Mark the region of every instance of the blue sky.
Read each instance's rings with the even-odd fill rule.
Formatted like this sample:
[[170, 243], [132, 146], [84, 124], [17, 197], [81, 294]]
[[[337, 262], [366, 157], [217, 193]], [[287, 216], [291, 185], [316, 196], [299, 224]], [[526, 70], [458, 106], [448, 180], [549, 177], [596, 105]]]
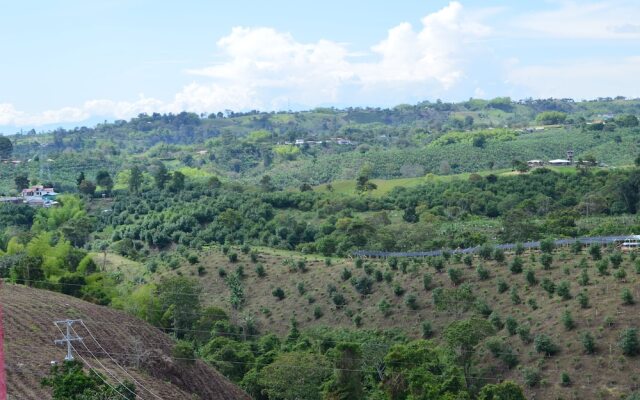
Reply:
[[640, 5], [637, 0], [459, 1], [406, 0], [394, 3], [379, 1], [339, 1], [307, 2], [278, 0], [266, 2], [250, 1], [219, 2], [186, 0], [174, 3], [145, 0], [40, 1], [4, 3], [0, 23], [0, 132], [91, 124], [97, 121], [129, 118], [141, 112], [165, 112], [194, 111], [307, 109], [319, 106], [384, 106], [428, 100], [463, 100], [473, 97], [572, 97], [578, 99], [620, 95], [640, 97]]

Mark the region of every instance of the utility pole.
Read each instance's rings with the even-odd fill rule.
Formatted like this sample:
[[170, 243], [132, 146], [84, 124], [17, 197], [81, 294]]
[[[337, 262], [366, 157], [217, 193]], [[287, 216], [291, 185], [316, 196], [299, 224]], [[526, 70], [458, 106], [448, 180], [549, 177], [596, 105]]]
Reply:
[[58, 339], [53, 342], [56, 344], [67, 344], [67, 354], [65, 357], [65, 361], [70, 361], [74, 360], [72, 352], [73, 347], [72, 342], [75, 341], [82, 341], [82, 338], [76, 335], [71, 334], [72, 327], [75, 322], [83, 322], [80, 320], [63, 320], [59, 321], [54, 321], [54, 323], [59, 330], [61, 325], [66, 326], [66, 334], [62, 334], [64, 335], [63, 339]]

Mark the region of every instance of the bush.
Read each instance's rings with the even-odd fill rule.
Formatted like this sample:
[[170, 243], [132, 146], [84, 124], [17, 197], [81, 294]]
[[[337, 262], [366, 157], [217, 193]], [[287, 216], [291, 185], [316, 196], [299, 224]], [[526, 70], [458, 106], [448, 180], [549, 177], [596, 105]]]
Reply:
[[356, 327], [361, 327], [362, 323], [362, 317], [360, 314], [356, 314], [352, 319], [353, 322]]
[[443, 271], [444, 267], [444, 259], [440, 257], [437, 257], [433, 259], [432, 264], [433, 268], [439, 273]]
[[412, 310], [416, 310], [418, 309], [417, 298], [415, 295], [410, 293], [405, 297], [405, 303], [409, 309], [410, 308]]
[[567, 281], [561, 281], [558, 285], [556, 289], [556, 294], [564, 300], [568, 300], [572, 298], [570, 291], [570, 283]]
[[480, 257], [486, 260], [490, 260], [494, 250], [492, 246], [488, 244], [484, 244], [479, 250], [478, 253]]
[[206, 268], [204, 266], [200, 265], [197, 268], [198, 277], [199, 276], [204, 276], [206, 273]]
[[580, 291], [576, 297], [580, 305], [583, 309], [589, 308], [589, 298], [587, 293], [586, 290], [582, 290], [581, 293]]
[[395, 284], [393, 288], [393, 291], [396, 296], [401, 296], [405, 293], [405, 289], [400, 286], [399, 284]]
[[228, 260], [233, 263], [234, 263], [238, 261], [238, 254], [234, 252], [232, 252], [228, 254]]
[[512, 260], [512, 261], [510, 265], [510, 271], [514, 274], [518, 274], [522, 272], [523, 268], [523, 262], [521, 258], [517, 256]]
[[262, 264], [258, 264], [255, 268], [255, 271], [258, 277], [262, 277], [261, 278], [266, 276], [266, 271], [263, 265]]
[[571, 330], [575, 328], [575, 322], [570, 311], [569, 310], [565, 310], [562, 315], [561, 318], [563, 325], [564, 326], [566, 330]]
[[593, 244], [589, 246], [589, 254], [592, 258], [594, 260], [600, 260], [602, 256], [601, 252], [601, 248], [600, 245], [596, 244]]
[[297, 288], [299, 295], [304, 295], [306, 292], [306, 290], [304, 282], [300, 282], [297, 284]]
[[479, 279], [481, 280], [485, 280], [489, 279], [490, 275], [489, 270], [482, 265], [479, 265], [476, 269], [477, 274]]
[[571, 251], [576, 255], [580, 254], [582, 251], [582, 244], [580, 241], [576, 241], [572, 243], [571, 247]]
[[540, 242], [540, 250], [544, 253], [548, 253], [548, 254], [552, 253], [555, 247], [555, 244], [553, 239], [545, 239]]
[[519, 242], [517, 243], [516, 244], [514, 250], [515, 254], [518, 255], [518, 256], [523, 254], [525, 250], [523, 243]]
[[537, 386], [540, 382], [541, 378], [539, 370], [537, 368], [529, 367], [528, 367], [523, 369], [523, 379], [525, 383], [528, 387], [533, 387]]
[[426, 272], [423, 276], [423, 286], [426, 291], [430, 290], [433, 278], [431, 274], [427, 273]]
[[625, 281], [627, 276], [626, 271], [624, 268], [620, 268], [618, 269], [617, 269], [614, 275], [616, 279], [620, 280], [619, 281], [623, 282]]
[[316, 320], [322, 317], [324, 314], [321, 307], [320, 306], [316, 306], [314, 309], [313, 313], [314, 317]]
[[493, 312], [489, 317], [489, 321], [491, 324], [496, 330], [497, 331], [501, 331], [499, 330], [503, 329], [504, 325], [499, 315], [495, 312]]
[[527, 325], [520, 325], [517, 330], [518, 335], [523, 343], [528, 344], [532, 342], [532, 339], [530, 331], [530, 327]]
[[226, 277], [227, 273], [225, 269], [221, 267], [220, 268], [219, 266], [218, 271], [219, 276], [223, 278]]
[[535, 336], [534, 343], [534, 347], [536, 352], [547, 355], [548, 356], [552, 356], [558, 353], [559, 349], [558, 347], [547, 334], [540, 334]]
[[503, 250], [501, 249], [495, 249], [493, 254], [493, 258], [496, 262], [501, 263], [505, 261], [505, 255]]
[[373, 291], [373, 280], [367, 276], [365, 275], [364, 275], [357, 279], [355, 284], [354, 287], [358, 293], [364, 296], [371, 294]]
[[569, 374], [566, 372], [562, 372], [561, 377], [561, 384], [563, 387], [567, 387], [571, 386], [571, 380]]
[[580, 286], [585, 286], [589, 285], [590, 281], [590, 278], [588, 273], [586, 269], [582, 269], [581, 273], [577, 280]]
[[241, 248], [241, 252], [244, 254], [249, 254], [249, 253], [251, 250], [250, 246], [248, 244], [244, 244]]
[[279, 287], [278, 287], [272, 291], [272, 295], [280, 300], [282, 300], [286, 297], [283, 289]]
[[545, 253], [540, 256], [540, 262], [543, 267], [544, 270], [548, 270], [550, 269], [553, 262], [553, 257], [551, 254]]
[[332, 297], [332, 300], [338, 309], [340, 309], [346, 305], [347, 303], [346, 299], [341, 293], [335, 292]]
[[622, 296], [621, 296], [624, 305], [631, 305], [635, 303], [634, 297], [633, 296], [631, 292], [628, 288], [624, 288], [622, 292]]
[[585, 353], [590, 354], [594, 354], [596, 350], [595, 340], [593, 336], [590, 332], [584, 332], [581, 336], [581, 342]]
[[178, 361], [184, 363], [190, 363], [190, 364], [195, 362], [195, 352], [194, 345], [190, 342], [183, 340], [178, 340], [174, 346], [172, 350], [172, 357]]
[[361, 258], [356, 258], [355, 263], [355, 267], [358, 268], [362, 268], [363, 266], [364, 260]]
[[344, 282], [345, 281], [349, 280], [352, 276], [352, 275], [351, 271], [346, 268], [344, 268], [341, 274], [341, 278]]
[[493, 311], [486, 301], [485, 301], [481, 299], [477, 301], [476, 300], [475, 307], [476, 309], [479, 314], [486, 318], [490, 316], [491, 315]]
[[511, 300], [514, 305], [518, 305], [522, 303], [522, 301], [517, 291], [517, 289], [516, 287], [512, 287], [510, 294], [510, 296]]
[[463, 263], [467, 266], [470, 267], [473, 265], [473, 259], [472, 255], [468, 254], [466, 255], [465, 255], [463, 259]]
[[391, 283], [393, 279], [393, 275], [392, 272], [387, 270], [387, 271], [384, 272], [383, 277], [385, 282], [390, 283]]
[[609, 259], [614, 269], [615, 269], [619, 268], [623, 261], [623, 257], [621, 253], [617, 251], [610, 255]]
[[453, 285], [458, 286], [461, 282], [462, 284], [462, 275], [463, 275], [461, 270], [456, 268], [449, 268], [448, 270], [448, 274], [450, 279], [453, 284]]
[[252, 251], [250, 254], [250, 260], [254, 263], [258, 262], [259, 258], [259, 254], [255, 251]]
[[388, 303], [386, 299], [382, 299], [378, 304], [378, 307], [382, 314], [386, 317], [390, 315], [391, 311], [391, 306], [389, 302]]
[[637, 328], [627, 328], [622, 334], [619, 343], [620, 348], [621, 348], [624, 355], [629, 356], [637, 356], [640, 352], [640, 343], [638, 339], [638, 332]]
[[603, 276], [608, 275], [608, 261], [605, 259], [601, 259], [603, 260], [599, 260], [596, 264], [596, 267], [600, 276]]
[[541, 283], [541, 287], [548, 293], [550, 297], [555, 293], [556, 287], [553, 281], [552, 281], [548, 278], [543, 278], [542, 282]]
[[509, 285], [501, 278], [500, 278], [497, 283], [497, 292], [501, 294], [505, 292], [509, 289]]
[[525, 274], [525, 278], [528, 284], [532, 286], [536, 285], [538, 282], [537, 278], [536, 280], [535, 272], [532, 268], [528, 268]]
[[517, 333], [518, 323], [516, 319], [510, 316], [506, 318], [505, 322], [505, 326], [509, 335], [513, 336]]
[[390, 257], [388, 261], [389, 267], [393, 270], [397, 270], [398, 263], [398, 259], [395, 257]]
[[376, 282], [382, 282], [383, 280], [383, 273], [379, 270], [376, 269], [373, 274], [374, 278]]
[[427, 339], [433, 336], [433, 329], [431, 323], [428, 321], [423, 321], [421, 325], [422, 334], [422, 338]]

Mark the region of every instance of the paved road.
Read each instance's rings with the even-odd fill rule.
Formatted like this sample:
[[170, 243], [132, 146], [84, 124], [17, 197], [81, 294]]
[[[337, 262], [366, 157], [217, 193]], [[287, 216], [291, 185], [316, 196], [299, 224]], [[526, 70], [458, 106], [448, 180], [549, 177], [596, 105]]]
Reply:
[[[354, 256], [375, 257], [429, 257], [442, 255], [444, 251], [448, 251], [453, 254], [468, 254], [477, 252], [481, 246], [471, 247], [472, 248], [444, 250], [443, 249], [437, 250], [417, 252], [391, 252], [377, 251], [359, 250], [352, 253]], [[587, 237], [564, 239], [554, 240], [556, 246], [569, 245], [577, 241], [585, 245], [595, 244], [610, 244], [618, 242], [622, 242], [629, 239], [640, 239], [640, 236], [601, 236], [599, 237]], [[540, 241], [524, 242], [523, 245], [525, 249], [540, 248]], [[516, 248], [516, 244], [512, 243], [510, 244], [500, 244], [493, 247], [496, 248], [507, 250]]]

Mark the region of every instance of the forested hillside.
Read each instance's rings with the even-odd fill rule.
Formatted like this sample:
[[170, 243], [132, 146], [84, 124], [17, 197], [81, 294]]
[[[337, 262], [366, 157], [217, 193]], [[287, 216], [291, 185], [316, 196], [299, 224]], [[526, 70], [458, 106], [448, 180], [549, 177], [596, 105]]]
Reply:
[[[306, 112], [149, 115], [87, 128], [15, 135], [0, 141], [2, 191], [9, 196], [33, 184], [52, 185], [58, 193], [51, 207], [0, 203], [0, 276], [4, 281], [62, 293], [129, 313], [169, 333], [174, 341], [173, 361], [201, 359], [258, 399], [423, 399], [622, 398], [639, 390], [634, 376], [640, 351], [635, 314], [640, 267], [635, 252], [622, 253], [618, 248], [580, 245], [556, 249], [551, 239], [640, 233], [639, 101], [617, 98], [586, 102], [563, 100], [513, 101], [501, 98], [450, 104], [440, 102], [398, 106], [393, 109], [318, 109]], [[375, 259], [353, 258], [354, 250], [386, 251], [445, 249], [440, 257]], [[498, 243], [520, 243], [541, 239], [541, 250], [526, 251], [519, 244], [511, 254], [495, 248]], [[567, 158], [573, 149], [574, 159], [561, 166], [526, 162]], [[477, 246], [477, 254], [455, 255], [450, 250]]]

